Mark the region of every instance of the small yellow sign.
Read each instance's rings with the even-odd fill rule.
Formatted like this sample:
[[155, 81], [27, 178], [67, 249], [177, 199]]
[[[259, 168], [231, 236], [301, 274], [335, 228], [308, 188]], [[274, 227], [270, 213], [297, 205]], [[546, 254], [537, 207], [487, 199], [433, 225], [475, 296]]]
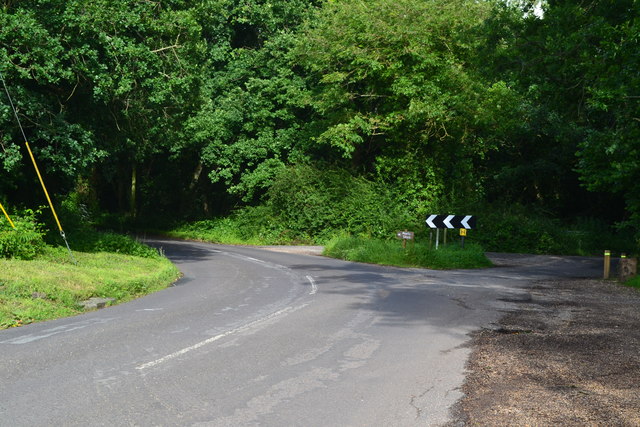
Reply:
[[467, 235], [467, 229], [460, 229], [460, 236], [464, 236], [463, 237]]

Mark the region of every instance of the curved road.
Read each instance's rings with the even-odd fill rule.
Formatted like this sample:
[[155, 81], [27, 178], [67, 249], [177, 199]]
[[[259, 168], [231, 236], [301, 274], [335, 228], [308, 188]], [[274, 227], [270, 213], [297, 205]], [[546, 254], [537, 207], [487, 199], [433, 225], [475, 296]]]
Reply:
[[448, 421], [450, 408], [461, 396], [465, 362], [471, 350], [465, 346], [471, 331], [490, 326], [516, 300], [526, 298], [525, 286], [535, 280], [554, 277], [599, 276], [600, 260], [587, 258], [491, 255], [499, 267], [484, 270], [440, 271], [373, 266], [257, 248], [222, 246], [188, 242], [154, 240], [149, 243], [161, 247], [185, 274], [173, 287], [132, 302], [74, 317], [0, 331], [0, 426], [78, 425], [319, 426], [394, 426], [437, 425]]

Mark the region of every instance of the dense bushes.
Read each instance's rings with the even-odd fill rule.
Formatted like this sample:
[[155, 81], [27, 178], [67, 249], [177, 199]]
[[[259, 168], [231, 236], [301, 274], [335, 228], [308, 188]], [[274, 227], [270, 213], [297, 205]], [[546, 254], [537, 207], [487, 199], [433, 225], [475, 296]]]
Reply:
[[[185, 224], [172, 232], [173, 236], [236, 244], [276, 244], [325, 243], [337, 236], [346, 235], [379, 239], [393, 239], [397, 230], [407, 229], [415, 232], [417, 243], [428, 242], [430, 231], [426, 226], [423, 215], [411, 211], [392, 190], [377, 182], [354, 176], [345, 171], [329, 168], [322, 170], [308, 166], [296, 166], [284, 170], [276, 177], [265, 202], [258, 206], [241, 208], [231, 216]], [[551, 218], [543, 212], [511, 203], [499, 203], [489, 204], [485, 202], [465, 203], [447, 202], [435, 207], [423, 207], [433, 214], [471, 214], [477, 216], [478, 228], [468, 232], [467, 242], [480, 244], [485, 250], [499, 252], [570, 255], [599, 255], [604, 248], [619, 252], [634, 253], [638, 250], [631, 231], [613, 229], [601, 221], [593, 219], [576, 219], [568, 224]]]
[[394, 231], [416, 223], [416, 219], [400, 204], [396, 202], [392, 194], [387, 187], [360, 177], [355, 177], [343, 170], [330, 169], [322, 170], [308, 166], [298, 166], [290, 168], [278, 175], [268, 193], [269, 199], [268, 205], [274, 214], [286, 227], [294, 232], [322, 238], [331, 236], [337, 230], [379, 238], [385, 238], [393, 235]]
[[396, 201], [389, 190], [375, 182], [353, 176], [343, 170], [330, 169], [322, 170], [308, 166], [296, 166], [284, 170], [276, 177], [268, 193], [268, 198], [262, 205], [242, 208], [229, 217], [200, 221], [179, 227], [171, 233], [177, 237], [200, 239], [216, 242], [258, 244], [323, 243], [338, 233], [346, 233], [377, 238], [388, 238], [395, 235], [395, 230], [417, 226], [418, 220]]
[[478, 229], [470, 232], [470, 237], [481, 244], [487, 251], [542, 254], [573, 255], [600, 255], [605, 248], [617, 252], [633, 253], [637, 251], [637, 245], [633, 238], [633, 232], [613, 228], [601, 221], [594, 219], [577, 218], [570, 222], [563, 222], [549, 217], [543, 213], [517, 205], [505, 206], [501, 204], [478, 206], [474, 211], [478, 216]]
[[[132, 237], [107, 230], [97, 231], [96, 227], [101, 219], [95, 202], [91, 196], [81, 191], [76, 191], [71, 193], [61, 201], [58, 213], [66, 233], [67, 238], [72, 250], [84, 252], [110, 252], [143, 257], [153, 257], [158, 255], [157, 251], [137, 241]], [[48, 243], [55, 245], [62, 244], [57, 232], [52, 223], [46, 239]]]
[[[158, 256], [158, 252], [129, 236], [108, 231], [97, 231], [93, 226], [93, 221], [84, 205], [78, 202], [78, 197], [72, 193], [61, 202], [58, 214], [66, 233], [67, 240], [73, 251], [88, 252], [111, 252], [142, 257], [153, 257]], [[46, 246], [59, 246], [64, 244], [48, 208], [41, 208], [37, 211], [25, 210], [21, 214], [11, 216], [15, 229], [11, 227], [4, 217], [0, 220], [0, 258], [12, 258], [26, 260], [32, 259], [41, 254]]]
[[45, 245], [43, 238], [43, 233], [39, 224], [36, 220], [34, 211], [26, 210], [20, 215], [11, 217], [16, 229], [14, 229], [3, 217], [0, 223], [0, 258], [14, 258], [26, 260], [32, 259], [42, 251]]

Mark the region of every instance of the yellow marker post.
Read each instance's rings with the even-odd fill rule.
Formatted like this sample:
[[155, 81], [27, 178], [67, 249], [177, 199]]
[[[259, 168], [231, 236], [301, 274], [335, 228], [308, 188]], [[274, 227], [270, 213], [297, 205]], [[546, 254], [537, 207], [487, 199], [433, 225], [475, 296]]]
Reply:
[[610, 259], [611, 253], [609, 250], [605, 250], [604, 253], [604, 273], [603, 278], [605, 279], [609, 279], [610, 273]]
[[54, 217], [60, 232], [64, 233], [56, 212], [47, 190], [41, 175], [35, 159], [31, 150], [28, 142], [26, 140], [25, 143], [36, 172], [42, 187]]
[[67, 241], [66, 236], [61, 225], [54, 207], [47, 190], [41, 175], [35, 159], [29, 145], [25, 139], [25, 144], [29, 153], [31, 159], [38, 177], [50, 207], [60, 232], [60, 234], [63, 239], [68, 250], [70, 256], [74, 264], [78, 264], [75, 259]]
[[458, 230], [460, 231], [459, 232], [461, 240], [461, 248], [464, 249], [464, 244], [465, 238], [467, 234], [467, 230], [463, 228], [462, 228]]
[[0, 208], [4, 214], [6, 218], [11, 226], [11, 227], [15, 229], [15, 226], [11, 219], [4, 208], [0, 202]]

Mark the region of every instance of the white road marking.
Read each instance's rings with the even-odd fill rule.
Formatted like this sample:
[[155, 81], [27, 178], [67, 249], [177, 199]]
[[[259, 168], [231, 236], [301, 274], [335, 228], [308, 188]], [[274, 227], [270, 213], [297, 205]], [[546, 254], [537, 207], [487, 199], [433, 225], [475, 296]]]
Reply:
[[0, 344], [25, 344], [62, 333], [65, 333], [80, 329], [93, 325], [106, 323], [114, 319], [112, 318], [100, 318], [98, 319], [86, 320], [52, 328], [43, 330], [40, 334], [29, 334], [6, 340], [0, 342]]
[[136, 367], [137, 370], [144, 370], [158, 365], [197, 349], [226, 337], [243, 332], [275, 318], [289, 314], [299, 310], [309, 305], [309, 303], [296, 307], [288, 307], [270, 314], [260, 319], [254, 321], [247, 324], [212, 337], [193, 345], [185, 348], [153, 361], [145, 363]]
[[308, 294], [312, 295], [316, 294], [318, 290], [318, 288], [312, 276], [307, 275], [306, 277], [307, 279], [310, 283], [312, 287], [312, 289], [310, 293]]

